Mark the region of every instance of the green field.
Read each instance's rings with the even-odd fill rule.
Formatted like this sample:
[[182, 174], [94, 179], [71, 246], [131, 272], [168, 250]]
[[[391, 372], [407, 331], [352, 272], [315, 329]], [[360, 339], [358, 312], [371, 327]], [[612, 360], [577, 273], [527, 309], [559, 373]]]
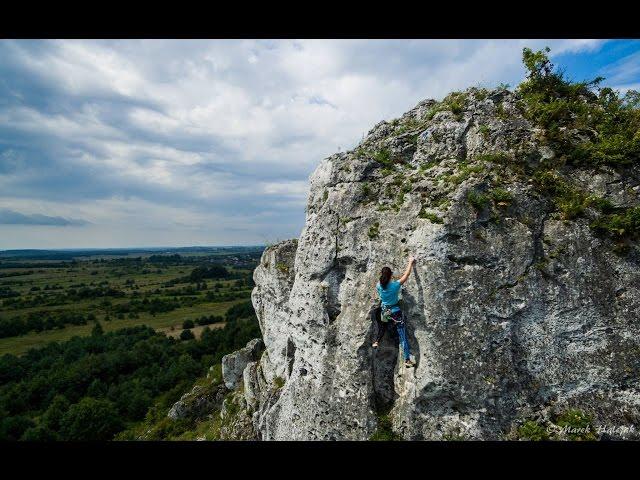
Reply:
[[[147, 325], [158, 331], [169, 332], [181, 331], [184, 320], [210, 316], [222, 317], [230, 307], [249, 298], [252, 286], [252, 270], [259, 257], [259, 252], [242, 254], [212, 255], [199, 252], [186, 255], [141, 255], [137, 257], [127, 254], [118, 257], [90, 256], [69, 260], [11, 258], [0, 260], [0, 322], [5, 328], [0, 330], [0, 355], [8, 353], [21, 355], [31, 348], [90, 334], [96, 322], [100, 323], [105, 332], [138, 325]], [[40, 331], [36, 328], [16, 333], [11, 331], [11, 322], [36, 321], [49, 317], [58, 318], [62, 315], [81, 315], [87, 319], [83, 324], [58, 324]], [[125, 311], [131, 302], [173, 302], [169, 311]], [[217, 278], [206, 278], [192, 281], [188, 278], [196, 268], [208, 268], [212, 265], [223, 267], [228, 274]], [[113, 289], [113, 295], [103, 295], [102, 289]]]
[[[192, 307], [181, 308], [171, 312], [158, 314], [154, 316], [147, 314], [142, 314], [139, 319], [128, 319], [120, 320], [116, 319], [109, 322], [100, 322], [105, 332], [112, 331], [122, 328], [138, 325], [147, 325], [161, 332], [172, 327], [180, 331], [183, 320], [204, 315], [224, 315], [229, 307], [245, 300], [240, 299], [235, 301], [216, 303], [205, 303]], [[8, 353], [16, 355], [21, 355], [31, 348], [42, 346], [50, 342], [67, 340], [77, 335], [82, 336], [90, 334], [94, 324], [90, 323], [86, 325], [72, 326], [59, 330], [46, 331], [37, 333], [33, 332], [27, 335], [0, 339], [0, 355]]]

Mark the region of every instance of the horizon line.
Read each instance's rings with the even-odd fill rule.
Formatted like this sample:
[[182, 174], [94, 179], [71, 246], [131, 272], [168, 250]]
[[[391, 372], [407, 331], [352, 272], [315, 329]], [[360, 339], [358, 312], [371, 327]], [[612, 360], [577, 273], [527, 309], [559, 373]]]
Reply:
[[0, 249], [0, 253], [4, 252], [21, 251], [89, 251], [112, 250], [153, 250], [174, 249], [197, 248], [233, 248], [242, 247], [246, 248], [257, 247], [265, 247], [267, 244], [252, 244], [248, 245], [238, 244], [231, 244], [227, 245], [200, 245], [178, 246], [143, 246], [121, 247], [76, 247], [54, 248], [14, 248]]

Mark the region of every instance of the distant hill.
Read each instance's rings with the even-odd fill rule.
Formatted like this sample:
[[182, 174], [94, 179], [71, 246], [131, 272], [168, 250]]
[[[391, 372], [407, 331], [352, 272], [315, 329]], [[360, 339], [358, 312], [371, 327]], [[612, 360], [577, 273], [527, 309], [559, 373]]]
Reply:
[[224, 255], [243, 254], [260, 252], [265, 248], [262, 246], [220, 246], [216, 247], [198, 246], [191, 247], [157, 247], [139, 248], [71, 249], [53, 249], [49, 250], [31, 249], [22, 249], [6, 250], [0, 251], [0, 261], [5, 260], [71, 260], [84, 257], [96, 257], [105, 256], [116, 257], [139, 256], [165, 254], [188, 254]]

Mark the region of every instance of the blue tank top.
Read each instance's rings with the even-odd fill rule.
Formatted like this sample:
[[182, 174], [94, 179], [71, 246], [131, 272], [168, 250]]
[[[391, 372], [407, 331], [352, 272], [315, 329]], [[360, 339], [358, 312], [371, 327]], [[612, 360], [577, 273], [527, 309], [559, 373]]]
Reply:
[[[383, 289], [379, 282], [376, 287], [380, 298], [383, 305], [388, 307], [393, 306], [398, 304], [399, 300], [399, 295], [401, 288], [401, 283], [397, 280], [392, 280], [387, 284], [386, 288]], [[395, 312], [401, 310], [397, 305], [390, 311]]]

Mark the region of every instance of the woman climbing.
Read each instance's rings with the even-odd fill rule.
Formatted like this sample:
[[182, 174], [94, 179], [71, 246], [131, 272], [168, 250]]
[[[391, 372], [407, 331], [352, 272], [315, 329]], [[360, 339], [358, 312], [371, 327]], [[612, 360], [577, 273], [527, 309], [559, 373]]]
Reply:
[[378, 327], [378, 335], [372, 346], [376, 349], [386, 330], [388, 324], [392, 321], [395, 326], [398, 333], [404, 356], [406, 368], [411, 367], [416, 364], [410, 360], [410, 350], [406, 335], [404, 316], [398, 304], [401, 287], [409, 278], [415, 259], [410, 257], [404, 273], [398, 280], [391, 280], [392, 272], [390, 268], [385, 266], [381, 271], [379, 282], [376, 287], [381, 302], [380, 309], [380, 316], [376, 315]]

